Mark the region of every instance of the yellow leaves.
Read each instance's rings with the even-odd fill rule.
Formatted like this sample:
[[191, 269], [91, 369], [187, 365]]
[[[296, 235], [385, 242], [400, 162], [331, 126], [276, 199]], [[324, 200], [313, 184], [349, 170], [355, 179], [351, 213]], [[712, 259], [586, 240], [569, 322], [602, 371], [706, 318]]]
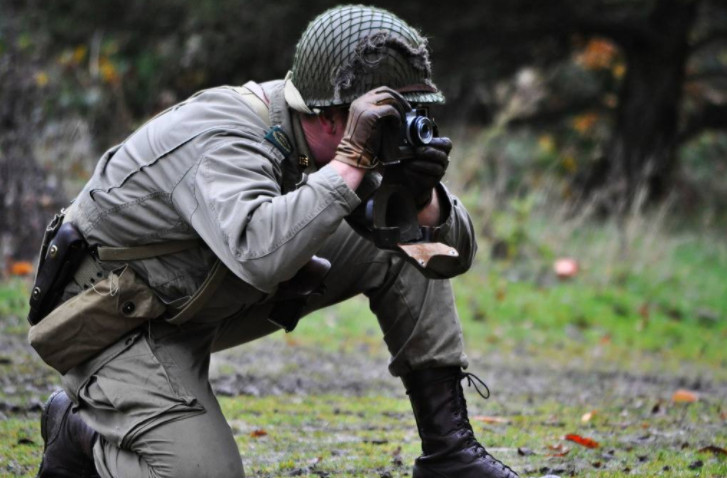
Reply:
[[109, 84], [119, 84], [121, 77], [119, 70], [112, 58], [116, 51], [116, 45], [112, 43], [104, 46], [99, 53], [89, 55], [89, 48], [84, 44], [78, 45], [71, 49], [64, 50], [58, 57], [56, 61], [60, 66], [85, 75], [85, 66], [88, 66], [88, 70], [92, 79], [99, 79], [103, 82]]
[[593, 112], [590, 112], [575, 116], [572, 121], [572, 125], [575, 130], [582, 134], [585, 134], [593, 130], [599, 119], [599, 115]]
[[77, 65], [82, 63], [86, 57], [88, 49], [85, 45], [78, 45], [73, 51], [71, 55], [71, 60], [73, 64]]
[[538, 148], [543, 152], [547, 154], [553, 153], [555, 150], [555, 141], [552, 135], [545, 134], [538, 137]]
[[114, 65], [108, 57], [101, 57], [99, 60], [99, 73], [102, 79], [106, 83], [112, 84], [116, 84], [119, 82], [120, 78], [118, 71]]
[[67, 49], [62, 52], [57, 59], [57, 63], [62, 66], [71, 67], [77, 67], [81, 65], [85, 60], [87, 56], [88, 52], [87, 46], [83, 45], [79, 45], [72, 49]]
[[565, 155], [561, 160], [561, 165], [566, 172], [571, 173], [575, 173], [577, 170], [577, 163], [575, 159], [572, 155]]
[[44, 71], [39, 71], [34, 75], [34, 79], [35, 83], [38, 87], [42, 88], [48, 85], [49, 81], [49, 75]]
[[615, 44], [606, 39], [600, 38], [590, 38], [585, 46], [576, 56], [575, 61], [585, 69], [590, 70], [609, 70], [615, 79], [621, 79], [624, 75], [626, 71], [626, 66], [623, 61], [619, 56], [618, 49]]
[[618, 51], [615, 45], [608, 40], [601, 38], [591, 38], [588, 42], [583, 50], [577, 56], [576, 60], [587, 69], [596, 70], [610, 68], [613, 64]]

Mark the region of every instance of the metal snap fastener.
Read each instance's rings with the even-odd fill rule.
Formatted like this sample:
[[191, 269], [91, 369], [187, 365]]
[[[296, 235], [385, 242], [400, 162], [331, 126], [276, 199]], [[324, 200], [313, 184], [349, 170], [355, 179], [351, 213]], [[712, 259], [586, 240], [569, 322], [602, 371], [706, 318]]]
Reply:
[[36, 286], [33, 290], [32, 292], [32, 296], [35, 298], [39, 297], [41, 293], [41, 288]]
[[130, 301], [126, 301], [122, 306], [122, 312], [126, 315], [128, 315], [132, 314], [135, 310], [135, 304]]
[[58, 251], [58, 247], [54, 244], [49, 248], [48, 254], [50, 258], [53, 258], [57, 255]]

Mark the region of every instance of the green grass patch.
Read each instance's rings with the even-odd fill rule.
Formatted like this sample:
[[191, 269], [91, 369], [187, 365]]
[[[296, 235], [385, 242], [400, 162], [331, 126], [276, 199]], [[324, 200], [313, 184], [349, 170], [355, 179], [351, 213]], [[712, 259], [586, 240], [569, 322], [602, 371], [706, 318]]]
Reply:
[[[625, 252], [614, 245], [621, 241], [616, 230], [591, 228], [575, 235], [570, 244], [560, 244], [546, 257], [534, 255], [501, 261], [488, 258], [490, 242], [483, 241], [473, 270], [455, 279], [455, 293], [469, 351], [476, 353], [495, 349], [502, 353], [522, 351], [532, 358], [544, 357], [551, 361], [579, 359], [587, 364], [629, 369], [637, 362], [641, 370], [676, 370], [686, 363], [695, 363], [722, 378], [727, 378], [727, 358], [723, 346], [727, 338], [727, 249], [714, 239], [691, 235], [675, 237], [664, 235], [656, 249], [653, 241], [634, 241]], [[284, 338], [292, 343], [344, 351], [354, 348], [380, 348], [380, 331], [365, 299], [360, 297], [317, 313], [301, 321], [296, 331]], [[580, 272], [570, 280], [559, 280], [552, 270], [552, 258], [560, 255], [577, 258]]]
[[[552, 401], [523, 405], [518, 413], [493, 417], [471, 413], [473, 426], [479, 436], [485, 439], [489, 450], [527, 476], [537, 476], [549, 473], [583, 476], [695, 476], [724, 476], [727, 472], [727, 459], [706, 447], [727, 441], [727, 429], [718, 404], [708, 401], [685, 404], [661, 404], [621, 401], [605, 397], [587, 421], [573, 407]], [[292, 396], [222, 398], [222, 409], [230, 422], [243, 455], [247, 476], [264, 477], [291, 476], [391, 477], [408, 476], [414, 460], [420, 451], [413, 420], [405, 401], [378, 397], [342, 397], [327, 395], [306, 397]], [[565, 438], [572, 434], [593, 440], [597, 447], [588, 448]]]
[[26, 319], [29, 307], [28, 302], [30, 285], [27, 280], [21, 279], [8, 280], [0, 283], [0, 333], [7, 334], [23, 334], [27, 333], [27, 323]]
[[38, 421], [36, 417], [19, 415], [20, 416], [3, 417], [0, 421], [0, 476], [13, 477], [34, 477], [42, 456], [43, 445]]

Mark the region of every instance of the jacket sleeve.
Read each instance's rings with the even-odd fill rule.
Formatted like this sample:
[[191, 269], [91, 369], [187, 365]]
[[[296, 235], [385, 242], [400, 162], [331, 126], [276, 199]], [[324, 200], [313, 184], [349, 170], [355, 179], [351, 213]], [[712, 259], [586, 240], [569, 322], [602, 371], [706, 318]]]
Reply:
[[206, 152], [197, 165], [196, 171], [191, 171], [196, 207], [192, 210], [182, 212], [192, 226], [213, 251], [234, 274], [261, 291], [271, 293], [279, 283], [292, 277], [321, 247], [325, 239], [335, 231], [341, 221], [361, 201], [330, 165], [308, 176], [306, 182], [293, 192], [282, 194], [279, 183], [281, 173], [279, 153], [265, 141], [240, 137], [225, 141], [217, 148]]
[[459, 252], [459, 259], [441, 264], [441, 268], [435, 268], [432, 272], [441, 277], [450, 278], [465, 272], [471, 267], [477, 250], [476, 235], [469, 215], [461, 201], [450, 193], [444, 185], [440, 183], [437, 187], [441, 210], [446, 216], [436, 236], [436, 240], [453, 247]]

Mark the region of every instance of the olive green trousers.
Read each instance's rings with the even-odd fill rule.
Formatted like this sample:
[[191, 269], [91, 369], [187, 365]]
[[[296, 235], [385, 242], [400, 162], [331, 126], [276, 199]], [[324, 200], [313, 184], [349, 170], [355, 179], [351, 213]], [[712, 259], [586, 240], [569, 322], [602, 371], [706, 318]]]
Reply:
[[[94, 450], [96, 469], [104, 478], [147, 477], [244, 477], [240, 453], [208, 381], [210, 353], [242, 344], [280, 330], [266, 318], [272, 306], [270, 300], [259, 304], [244, 306], [238, 312], [223, 318], [199, 317], [179, 326], [160, 321], [152, 322], [128, 335], [92, 359], [76, 367], [63, 376], [62, 382], [65, 390], [76, 404], [84, 421], [101, 434]], [[332, 268], [325, 282], [325, 294], [310, 299], [305, 312], [322, 308], [359, 294], [367, 296], [391, 355], [390, 372], [397, 377], [412, 370], [439, 366], [466, 365], [461, 331], [449, 280], [428, 280], [414, 267], [395, 254], [377, 249], [344, 224], [325, 243], [317, 255], [331, 260]]]

